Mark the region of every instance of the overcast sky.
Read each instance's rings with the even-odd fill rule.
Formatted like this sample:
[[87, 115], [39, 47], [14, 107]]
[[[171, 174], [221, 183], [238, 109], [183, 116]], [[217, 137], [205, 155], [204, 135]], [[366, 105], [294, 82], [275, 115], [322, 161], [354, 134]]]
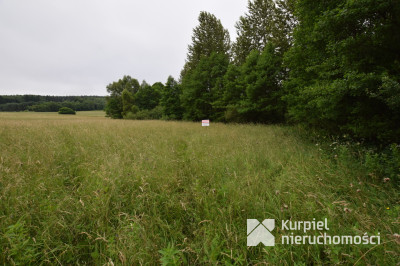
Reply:
[[216, 15], [230, 32], [232, 41], [236, 36], [234, 25], [239, 17], [246, 12], [247, 0], [83, 0], [0, 0], [0, 95], [19, 94], [63, 95], [107, 95], [105, 86], [127, 74], [141, 81], [145, 80], [151, 84], [158, 81], [165, 83], [169, 75], [178, 79], [186, 57], [187, 47], [191, 42], [192, 29], [198, 24], [197, 19], [200, 11], [207, 11]]

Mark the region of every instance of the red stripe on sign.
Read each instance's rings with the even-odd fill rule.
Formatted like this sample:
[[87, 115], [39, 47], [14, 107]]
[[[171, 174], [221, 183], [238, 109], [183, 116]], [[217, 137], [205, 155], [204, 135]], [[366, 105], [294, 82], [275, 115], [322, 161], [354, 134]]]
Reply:
[[202, 123], [209, 123], [209, 120], [202, 120]]

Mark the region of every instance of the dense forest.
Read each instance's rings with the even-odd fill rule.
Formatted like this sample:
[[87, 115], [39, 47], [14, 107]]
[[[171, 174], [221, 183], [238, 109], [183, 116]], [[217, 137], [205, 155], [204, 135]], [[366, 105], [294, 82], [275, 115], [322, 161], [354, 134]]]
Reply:
[[77, 111], [102, 110], [105, 108], [106, 101], [104, 96], [51, 96], [29, 95], [13, 95], [11, 96], [0, 96], [0, 111], [24, 111], [47, 112], [58, 112], [61, 107], [67, 107]]
[[207, 12], [201, 12], [198, 18], [198, 25], [193, 29], [192, 42], [188, 47], [187, 58], [178, 81], [170, 76], [165, 84], [158, 82], [152, 85], [144, 81], [140, 84], [137, 79], [127, 76], [108, 85], [107, 89], [110, 95], [107, 99], [106, 113], [112, 118], [194, 120], [207, 119], [224, 122], [287, 123], [301, 124], [335, 135], [348, 135], [361, 140], [383, 143], [399, 142], [400, 136], [400, 0], [345, 0], [323, 1], [299, 0], [250, 0], [248, 4], [248, 11], [236, 22], [237, 40], [231, 41], [228, 32], [214, 15]]

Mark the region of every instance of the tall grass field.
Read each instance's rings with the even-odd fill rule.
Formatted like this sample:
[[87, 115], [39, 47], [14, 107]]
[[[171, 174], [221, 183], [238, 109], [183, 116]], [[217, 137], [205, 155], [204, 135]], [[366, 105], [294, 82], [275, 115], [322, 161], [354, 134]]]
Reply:
[[[79, 112], [75, 115], [21, 112], [17, 113], [0, 113], [0, 265], [68, 265], [72, 264], [107, 265], [293, 265], [398, 265], [400, 260], [399, 217], [399, 190], [392, 182], [376, 177], [343, 146], [332, 147], [331, 141], [312, 141], [296, 128], [284, 126], [220, 124], [211, 122], [210, 127], [202, 127], [200, 123], [184, 122], [114, 120], [104, 117], [104, 112]], [[282, 237], [291, 234], [317, 236], [321, 234], [359, 236], [380, 235], [380, 244], [282, 244]], [[275, 227], [271, 232], [275, 238], [275, 246], [247, 246], [247, 219], [275, 219]], [[328, 221], [329, 230], [292, 231], [282, 230], [281, 220], [312, 221]]]

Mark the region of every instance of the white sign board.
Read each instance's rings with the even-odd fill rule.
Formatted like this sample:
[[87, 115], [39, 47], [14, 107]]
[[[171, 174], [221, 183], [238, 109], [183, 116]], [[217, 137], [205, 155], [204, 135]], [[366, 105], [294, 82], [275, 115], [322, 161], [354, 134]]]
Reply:
[[202, 126], [209, 126], [209, 120], [202, 120]]

